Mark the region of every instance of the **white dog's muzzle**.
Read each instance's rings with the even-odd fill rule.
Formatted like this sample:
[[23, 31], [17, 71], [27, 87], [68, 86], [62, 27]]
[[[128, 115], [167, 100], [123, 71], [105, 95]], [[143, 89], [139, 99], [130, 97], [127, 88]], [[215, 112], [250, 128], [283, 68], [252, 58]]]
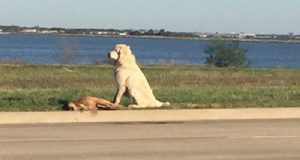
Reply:
[[108, 57], [113, 60], [117, 60], [119, 57], [118, 53], [114, 51], [113, 51], [109, 53], [108, 52]]

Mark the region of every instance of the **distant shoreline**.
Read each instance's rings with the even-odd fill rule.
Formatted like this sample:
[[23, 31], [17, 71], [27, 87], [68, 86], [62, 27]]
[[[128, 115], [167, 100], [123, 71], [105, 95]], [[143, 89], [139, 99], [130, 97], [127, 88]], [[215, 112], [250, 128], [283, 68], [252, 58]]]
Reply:
[[191, 40], [210, 41], [218, 40], [231, 41], [249, 42], [268, 43], [291, 43], [300, 44], [300, 39], [295, 40], [291, 39], [287, 40], [269, 39], [265, 39], [245, 38], [211, 38], [191, 37], [184, 37], [164, 36], [155, 36], [143, 35], [139, 36], [135, 35], [128, 35], [124, 36], [116, 35], [99, 35], [79, 34], [67, 34], [61, 33], [55, 34], [51, 34], [31, 33], [8, 33], [2, 32], [1, 34], [0, 32], [0, 36], [3, 35], [39, 35], [52, 36], [50, 35], [57, 36], [72, 36], [91, 37], [98, 37], [117, 38], [133, 38], [152, 39], [165, 39], [184, 40]]
[[[300, 40], [286, 40], [268, 39], [259, 39], [241, 38], [208, 38], [184, 37], [174, 37], [156, 36], [127, 36], [124, 38], [136, 38], [153, 39], [167, 39], [190, 40], [210, 41], [218, 40], [231, 41], [249, 42], [253, 42], [270, 43], [294, 43], [299, 44], [300, 42]], [[123, 36], [115, 36], [118, 37], [125, 37]], [[111, 37], [113, 37], [112, 35]]]

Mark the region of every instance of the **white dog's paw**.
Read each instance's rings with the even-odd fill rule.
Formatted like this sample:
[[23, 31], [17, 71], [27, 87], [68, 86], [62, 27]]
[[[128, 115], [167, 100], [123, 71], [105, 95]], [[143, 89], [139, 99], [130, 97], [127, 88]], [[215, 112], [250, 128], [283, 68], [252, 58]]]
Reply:
[[128, 109], [131, 109], [142, 108], [137, 105], [133, 104], [132, 104], [130, 105], [128, 105]]
[[170, 106], [170, 102], [162, 102], [162, 107]]

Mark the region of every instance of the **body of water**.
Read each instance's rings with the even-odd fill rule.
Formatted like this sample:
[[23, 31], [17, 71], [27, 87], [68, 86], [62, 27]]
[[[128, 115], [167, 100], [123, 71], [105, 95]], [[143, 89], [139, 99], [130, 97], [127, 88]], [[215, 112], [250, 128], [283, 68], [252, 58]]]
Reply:
[[[193, 40], [161, 39], [126, 38], [93, 37], [85, 36], [71, 36], [49, 35], [18, 35], [11, 34], [7, 35], [0, 35], [0, 61], [18, 61], [33, 64], [65, 64], [69, 63], [82, 64], [93, 64], [107, 61], [107, 53], [114, 48], [115, 44], [124, 43], [130, 45], [140, 64], [176, 64], [201, 65], [205, 63], [206, 55], [203, 50], [209, 41]], [[300, 68], [300, 44], [284, 43], [270, 43], [248, 42], [241, 42], [241, 46], [249, 49], [247, 56], [250, 59], [252, 68], [275, 68], [279, 67], [284, 68]]]

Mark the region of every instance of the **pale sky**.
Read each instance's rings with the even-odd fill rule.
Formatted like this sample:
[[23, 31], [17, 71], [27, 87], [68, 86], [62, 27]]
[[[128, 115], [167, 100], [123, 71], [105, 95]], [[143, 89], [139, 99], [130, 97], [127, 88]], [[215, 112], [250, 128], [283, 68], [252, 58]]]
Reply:
[[11, 25], [30, 26], [53, 27], [80, 28], [96, 28], [135, 29], [164, 29], [172, 31], [195, 32], [234, 32], [257, 33], [274, 33], [287, 34], [290, 32], [300, 34], [300, 0], [0, 0], [0, 25]]

